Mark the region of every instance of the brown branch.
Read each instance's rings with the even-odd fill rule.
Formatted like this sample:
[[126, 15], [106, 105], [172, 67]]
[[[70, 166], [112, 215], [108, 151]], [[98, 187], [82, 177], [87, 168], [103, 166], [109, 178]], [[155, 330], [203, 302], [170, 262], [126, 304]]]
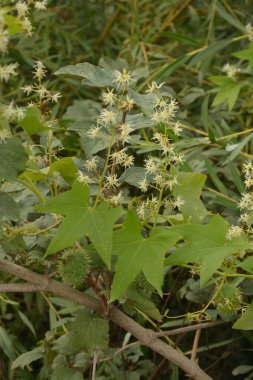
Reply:
[[[157, 338], [155, 332], [149, 329], [143, 327], [115, 307], [111, 305], [109, 315], [109, 319], [125, 330], [129, 332], [143, 345], [145, 345], [179, 367], [191, 378], [198, 380], [213, 380], [198, 365], [196, 362], [190, 360], [185, 356], [169, 345]], [[22, 279], [35, 285], [43, 286], [43, 290], [52, 293], [70, 300], [87, 308], [95, 311], [103, 315], [103, 309], [100, 301], [99, 300], [71, 288], [44, 275], [38, 274], [22, 267], [4, 260], [0, 260], [0, 270]]]
[[156, 337], [171, 336], [175, 335], [189, 332], [193, 331], [200, 330], [226, 323], [223, 321], [212, 321], [214, 322], [201, 323], [194, 325], [187, 326], [175, 329], [172, 330], [159, 332], [155, 333]]

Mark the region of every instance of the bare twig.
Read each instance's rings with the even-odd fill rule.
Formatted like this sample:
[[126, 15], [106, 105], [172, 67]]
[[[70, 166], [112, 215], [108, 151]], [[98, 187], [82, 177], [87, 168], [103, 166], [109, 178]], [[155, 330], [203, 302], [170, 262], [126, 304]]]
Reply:
[[126, 350], [127, 349], [134, 347], [140, 344], [140, 342], [138, 341], [134, 341], [136, 342], [133, 342], [122, 347], [115, 352], [109, 357], [107, 357], [103, 359], [99, 360], [99, 362], [105, 362], [109, 361], [119, 354]]
[[159, 332], [155, 333], [156, 337], [171, 336], [175, 335], [189, 332], [193, 331], [200, 330], [226, 323], [223, 321], [212, 321], [214, 322], [201, 323], [194, 325], [187, 326], [175, 329], [172, 330]]
[[191, 356], [191, 360], [194, 361], [196, 361], [197, 355], [197, 351], [199, 343], [199, 341], [201, 333], [201, 329], [197, 329], [195, 335], [193, 345]]
[[96, 370], [98, 359], [98, 353], [96, 350], [94, 353], [93, 360], [92, 375], [92, 376], [91, 380], [96, 380]]
[[[191, 378], [198, 380], [212, 380], [212, 378], [201, 369], [196, 362], [190, 360], [185, 356], [169, 345], [157, 338], [156, 333], [149, 329], [144, 328], [128, 316], [113, 306], [110, 306], [109, 319], [125, 330], [131, 333], [136, 339], [140, 341], [140, 344], [145, 345], [179, 367]], [[80, 304], [103, 315], [103, 309], [100, 300], [73, 289], [44, 275], [39, 274], [5, 260], [0, 260], [0, 270], [22, 279], [35, 285], [43, 286], [46, 291], [68, 299], [75, 303]]]

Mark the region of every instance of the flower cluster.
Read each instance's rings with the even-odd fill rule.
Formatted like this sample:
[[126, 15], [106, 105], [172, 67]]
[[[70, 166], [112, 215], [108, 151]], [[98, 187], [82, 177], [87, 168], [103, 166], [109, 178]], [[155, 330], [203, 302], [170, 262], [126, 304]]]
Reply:
[[249, 23], [245, 26], [245, 30], [248, 35], [248, 38], [251, 42], [253, 39], [253, 28], [251, 24]]
[[27, 1], [23, 0], [16, 1], [12, 1], [11, 6], [7, 7], [3, 7], [0, 11], [0, 52], [5, 54], [8, 50], [8, 46], [10, 38], [10, 32], [8, 22], [8, 16], [11, 14], [15, 23], [16, 23], [17, 27], [21, 28], [28, 36], [32, 36], [32, 25], [31, 21], [29, 17], [30, 11], [32, 7], [40, 11], [46, 10], [47, 0], [43, 0], [39, 1], [31, 0]]
[[[102, 91], [101, 97], [104, 106], [98, 115], [96, 124], [91, 126], [87, 133], [88, 138], [93, 142], [100, 141], [107, 146], [107, 154], [103, 168], [98, 168], [95, 157], [85, 162], [83, 170], [79, 172], [77, 179], [81, 182], [98, 184], [100, 198], [108, 200], [113, 206], [124, 202], [121, 175], [132, 167], [134, 171], [135, 158], [132, 152], [134, 148], [133, 141], [133, 133], [137, 128], [134, 122], [135, 110], [139, 107], [131, 97], [129, 87], [133, 82], [133, 74], [125, 69], [121, 72], [115, 70], [111, 86]], [[136, 178], [135, 186], [143, 193], [136, 201], [136, 211], [142, 219], [156, 220], [160, 211], [168, 207], [172, 210], [181, 210], [184, 203], [182, 197], [173, 195], [175, 187], [179, 184], [175, 168], [183, 163], [183, 155], [177, 152], [176, 147], [170, 138], [172, 130], [178, 139], [182, 131], [182, 127], [179, 122], [174, 120], [178, 106], [177, 100], [160, 93], [163, 83], [159, 85], [154, 81], [148, 87], [146, 96], [151, 96], [153, 100], [153, 112], [148, 121], [153, 127], [149, 142], [154, 141], [154, 155], [141, 159], [144, 174]], [[172, 174], [171, 170], [172, 166], [174, 170]]]
[[[35, 82], [32, 84], [23, 86], [21, 88], [26, 95], [29, 96], [33, 94], [37, 95], [39, 104], [46, 103], [50, 101], [57, 103], [59, 99], [61, 96], [61, 94], [57, 92], [52, 92], [47, 89], [42, 81], [45, 77], [47, 72], [45, 67], [43, 63], [40, 61], [36, 61], [34, 65], [34, 71], [33, 71]], [[31, 106], [34, 103], [30, 103]]]
[[228, 240], [238, 237], [242, 236], [245, 228], [250, 231], [253, 220], [253, 194], [251, 189], [253, 186], [253, 166], [251, 161], [245, 161], [242, 166], [242, 170], [245, 178], [244, 182], [246, 190], [242, 195], [240, 200], [238, 203], [238, 207], [242, 212], [240, 216], [238, 221], [244, 225], [242, 226], [236, 226], [232, 225], [229, 229], [226, 236]]
[[[32, 7], [39, 10], [46, 10], [47, 0], [38, 1], [32, 0], [27, 1], [23, 0], [14, 1], [10, 1], [10, 5], [5, 7], [1, 7], [0, 12], [0, 53], [5, 54], [8, 52], [9, 39], [15, 35], [11, 29], [13, 23], [17, 33], [24, 31], [28, 37], [32, 35], [32, 25], [29, 16]], [[21, 121], [24, 116], [24, 109], [16, 106], [13, 100], [7, 105], [0, 102], [0, 116], [9, 122]], [[18, 63], [9, 63], [0, 65], [0, 83], [6, 83], [13, 77], [18, 75], [17, 69], [18, 67]], [[5, 144], [6, 138], [11, 137], [9, 127], [5, 125], [0, 129], [0, 142]], [[40, 72], [40, 76], [44, 74], [44, 69], [42, 64], [36, 66], [37, 74]], [[27, 86], [26, 93], [30, 93], [35, 89], [31, 86]], [[50, 100], [55, 100], [57, 96], [56, 94], [50, 94]], [[36, 91], [41, 90], [41, 88], [36, 88]], [[49, 94], [47, 94], [48, 98]]]
[[239, 219], [239, 221], [246, 225], [248, 229], [251, 229], [251, 227], [253, 219], [253, 195], [252, 191], [253, 183], [253, 166], [251, 161], [246, 161], [243, 165], [242, 170], [244, 174], [245, 178], [244, 182], [247, 191], [243, 193], [241, 199], [238, 204], [238, 206], [243, 213], [241, 215]]
[[236, 75], [241, 72], [241, 69], [234, 65], [227, 63], [222, 67], [222, 71], [230, 78], [235, 78]]

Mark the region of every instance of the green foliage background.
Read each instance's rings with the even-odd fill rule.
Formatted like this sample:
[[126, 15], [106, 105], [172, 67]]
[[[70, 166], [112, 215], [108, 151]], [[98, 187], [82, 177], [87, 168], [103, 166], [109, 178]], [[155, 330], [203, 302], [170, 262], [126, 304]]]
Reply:
[[[199, 364], [215, 379], [253, 379], [253, 314], [252, 303], [239, 320], [243, 306], [251, 304], [253, 291], [251, 237], [252, 231], [247, 230], [247, 239], [239, 237], [227, 242], [225, 238], [230, 224], [236, 224], [240, 213], [237, 205], [245, 189], [242, 171], [243, 161], [252, 159], [253, 45], [245, 26], [253, 22], [253, 3], [248, 0], [233, 1], [219, 0], [204, 1], [192, 0], [131, 0], [127, 1], [105, 0], [49, 1], [46, 12], [33, 11], [31, 15], [34, 31], [30, 38], [19, 32], [10, 41], [8, 54], [0, 57], [0, 65], [18, 61], [18, 74], [0, 88], [1, 103], [8, 105], [13, 99], [19, 107], [25, 107], [34, 96], [25, 97], [20, 87], [33, 82], [32, 69], [35, 60], [41, 60], [48, 69], [47, 87], [62, 94], [61, 100], [50, 108], [51, 117], [60, 120], [52, 141], [53, 153], [59, 158], [50, 165], [50, 172], [36, 172], [27, 157], [33, 155], [40, 161], [47, 143], [44, 134], [48, 129], [36, 107], [28, 109], [21, 123], [11, 123], [12, 137], [0, 145], [1, 166], [0, 221], [5, 230], [1, 233], [0, 258], [7, 258], [38, 272], [47, 273], [55, 270], [52, 254], [72, 245], [80, 238], [83, 245], [91, 241], [88, 252], [97, 266], [111, 265], [111, 244], [119, 257], [111, 293], [111, 301], [117, 299], [126, 312], [144, 326], [169, 329], [189, 323], [184, 314], [189, 313], [193, 320], [199, 318], [199, 310], [209, 313], [212, 319], [222, 319], [227, 323], [202, 334], [199, 346]], [[86, 62], [108, 69], [129, 68], [139, 79], [131, 95], [147, 119], [138, 121], [141, 139], [132, 144], [140, 167], [143, 154], [156, 151], [148, 128], [149, 104], [135, 93], [145, 94], [146, 85], [152, 81], [165, 82], [168, 90], [179, 102], [178, 118], [184, 127], [182, 138], [173, 137], [178, 150], [184, 153], [185, 160], [179, 172], [180, 184], [174, 191], [186, 200], [182, 213], [185, 224], [175, 217], [169, 238], [162, 221], [158, 219], [160, 226], [147, 240], [141, 235], [139, 221], [135, 214], [123, 212], [121, 207], [114, 208], [109, 218], [105, 219], [107, 205], [102, 203], [94, 210], [89, 203], [89, 191], [94, 197], [94, 188], [87, 189], [75, 182], [77, 171], [83, 164], [85, 155], [100, 152], [100, 148], [87, 142], [86, 132], [99, 113], [101, 98], [98, 87], [84, 85], [79, 76], [65, 76], [52, 74], [64, 67]], [[35, 293], [0, 293], [0, 350], [0, 379], [91, 379], [90, 357], [98, 345], [109, 358], [124, 341], [128, 344], [130, 337], [113, 325], [110, 332], [110, 348], [106, 350], [108, 339], [108, 324], [79, 306], [58, 297]], [[146, 349], [138, 346], [98, 365], [97, 380], [122, 379], [148, 379], [161, 360]], [[169, 248], [182, 238], [186, 243], [166, 259], [166, 270], [162, 296], [160, 278], [163, 274], [163, 265], [158, 258], [166, 252], [166, 246], [153, 247], [151, 242], [166, 235]], [[236, 264], [226, 266], [227, 273], [232, 275], [227, 288], [216, 288], [211, 279], [234, 254], [238, 254]], [[117, 283], [122, 276], [128, 257], [124, 259], [124, 240], [132, 246], [133, 256], [140, 248], [144, 257], [135, 257], [133, 266], [121, 288]], [[41, 206], [33, 207], [49, 195], [44, 183], [50, 180], [59, 173], [61, 187], [66, 191]], [[134, 173], [125, 171], [121, 179], [130, 189], [129, 199], [139, 196], [138, 183], [143, 174], [139, 168]], [[183, 373], [174, 366], [168, 364], [162, 366], [157, 379], [183, 379]], [[175, 341], [183, 352], [190, 352], [194, 335], [190, 334]], [[157, 271], [162, 275], [154, 279], [146, 258], [149, 254], [158, 257]], [[149, 288], [144, 291], [134, 280], [138, 272], [145, 275]], [[228, 62], [240, 69], [235, 77], [227, 77], [224, 67]], [[111, 237], [112, 225], [124, 215], [123, 227]], [[69, 237], [66, 231], [76, 222], [75, 236]], [[107, 225], [98, 239], [96, 230], [106, 220]], [[225, 309], [222, 299], [231, 299], [232, 310]], [[0, 277], [2, 283], [15, 281], [1, 272]], [[78, 342], [78, 331], [85, 331], [85, 343]], [[196, 259], [202, 262], [196, 273], [191, 265]], [[167, 310], [176, 319], [164, 319], [158, 322]], [[63, 225], [55, 214], [66, 215]], [[1, 128], [5, 127], [6, 120], [0, 117]], [[73, 214], [73, 198], [78, 200]], [[243, 302], [238, 298], [237, 289], [243, 296]], [[5, 7], [10, 2], [2, 1], [0, 6]], [[214, 293], [213, 304], [208, 304]], [[64, 196], [64, 209], [60, 202]], [[134, 224], [136, 230], [128, 232]]]

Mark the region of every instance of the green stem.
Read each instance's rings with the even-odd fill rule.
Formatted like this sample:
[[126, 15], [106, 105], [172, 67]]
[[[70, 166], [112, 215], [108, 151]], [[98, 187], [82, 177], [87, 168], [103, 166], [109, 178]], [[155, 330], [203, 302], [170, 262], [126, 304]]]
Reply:
[[30, 179], [24, 174], [23, 173], [23, 177], [25, 178], [25, 181], [24, 181], [20, 179], [19, 180], [20, 183], [32, 191], [38, 198], [42, 203], [45, 203], [45, 199], [38, 189]]
[[97, 195], [94, 204], [94, 209], [97, 206], [100, 196], [101, 191], [103, 186], [104, 178], [107, 170], [109, 166], [109, 161], [111, 152], [112, 144], [112, 139], [111, 139], [109, 147], [108, 147], [106, 159], [105, 163], [104, 168], [99, 181], [99, 185]]

